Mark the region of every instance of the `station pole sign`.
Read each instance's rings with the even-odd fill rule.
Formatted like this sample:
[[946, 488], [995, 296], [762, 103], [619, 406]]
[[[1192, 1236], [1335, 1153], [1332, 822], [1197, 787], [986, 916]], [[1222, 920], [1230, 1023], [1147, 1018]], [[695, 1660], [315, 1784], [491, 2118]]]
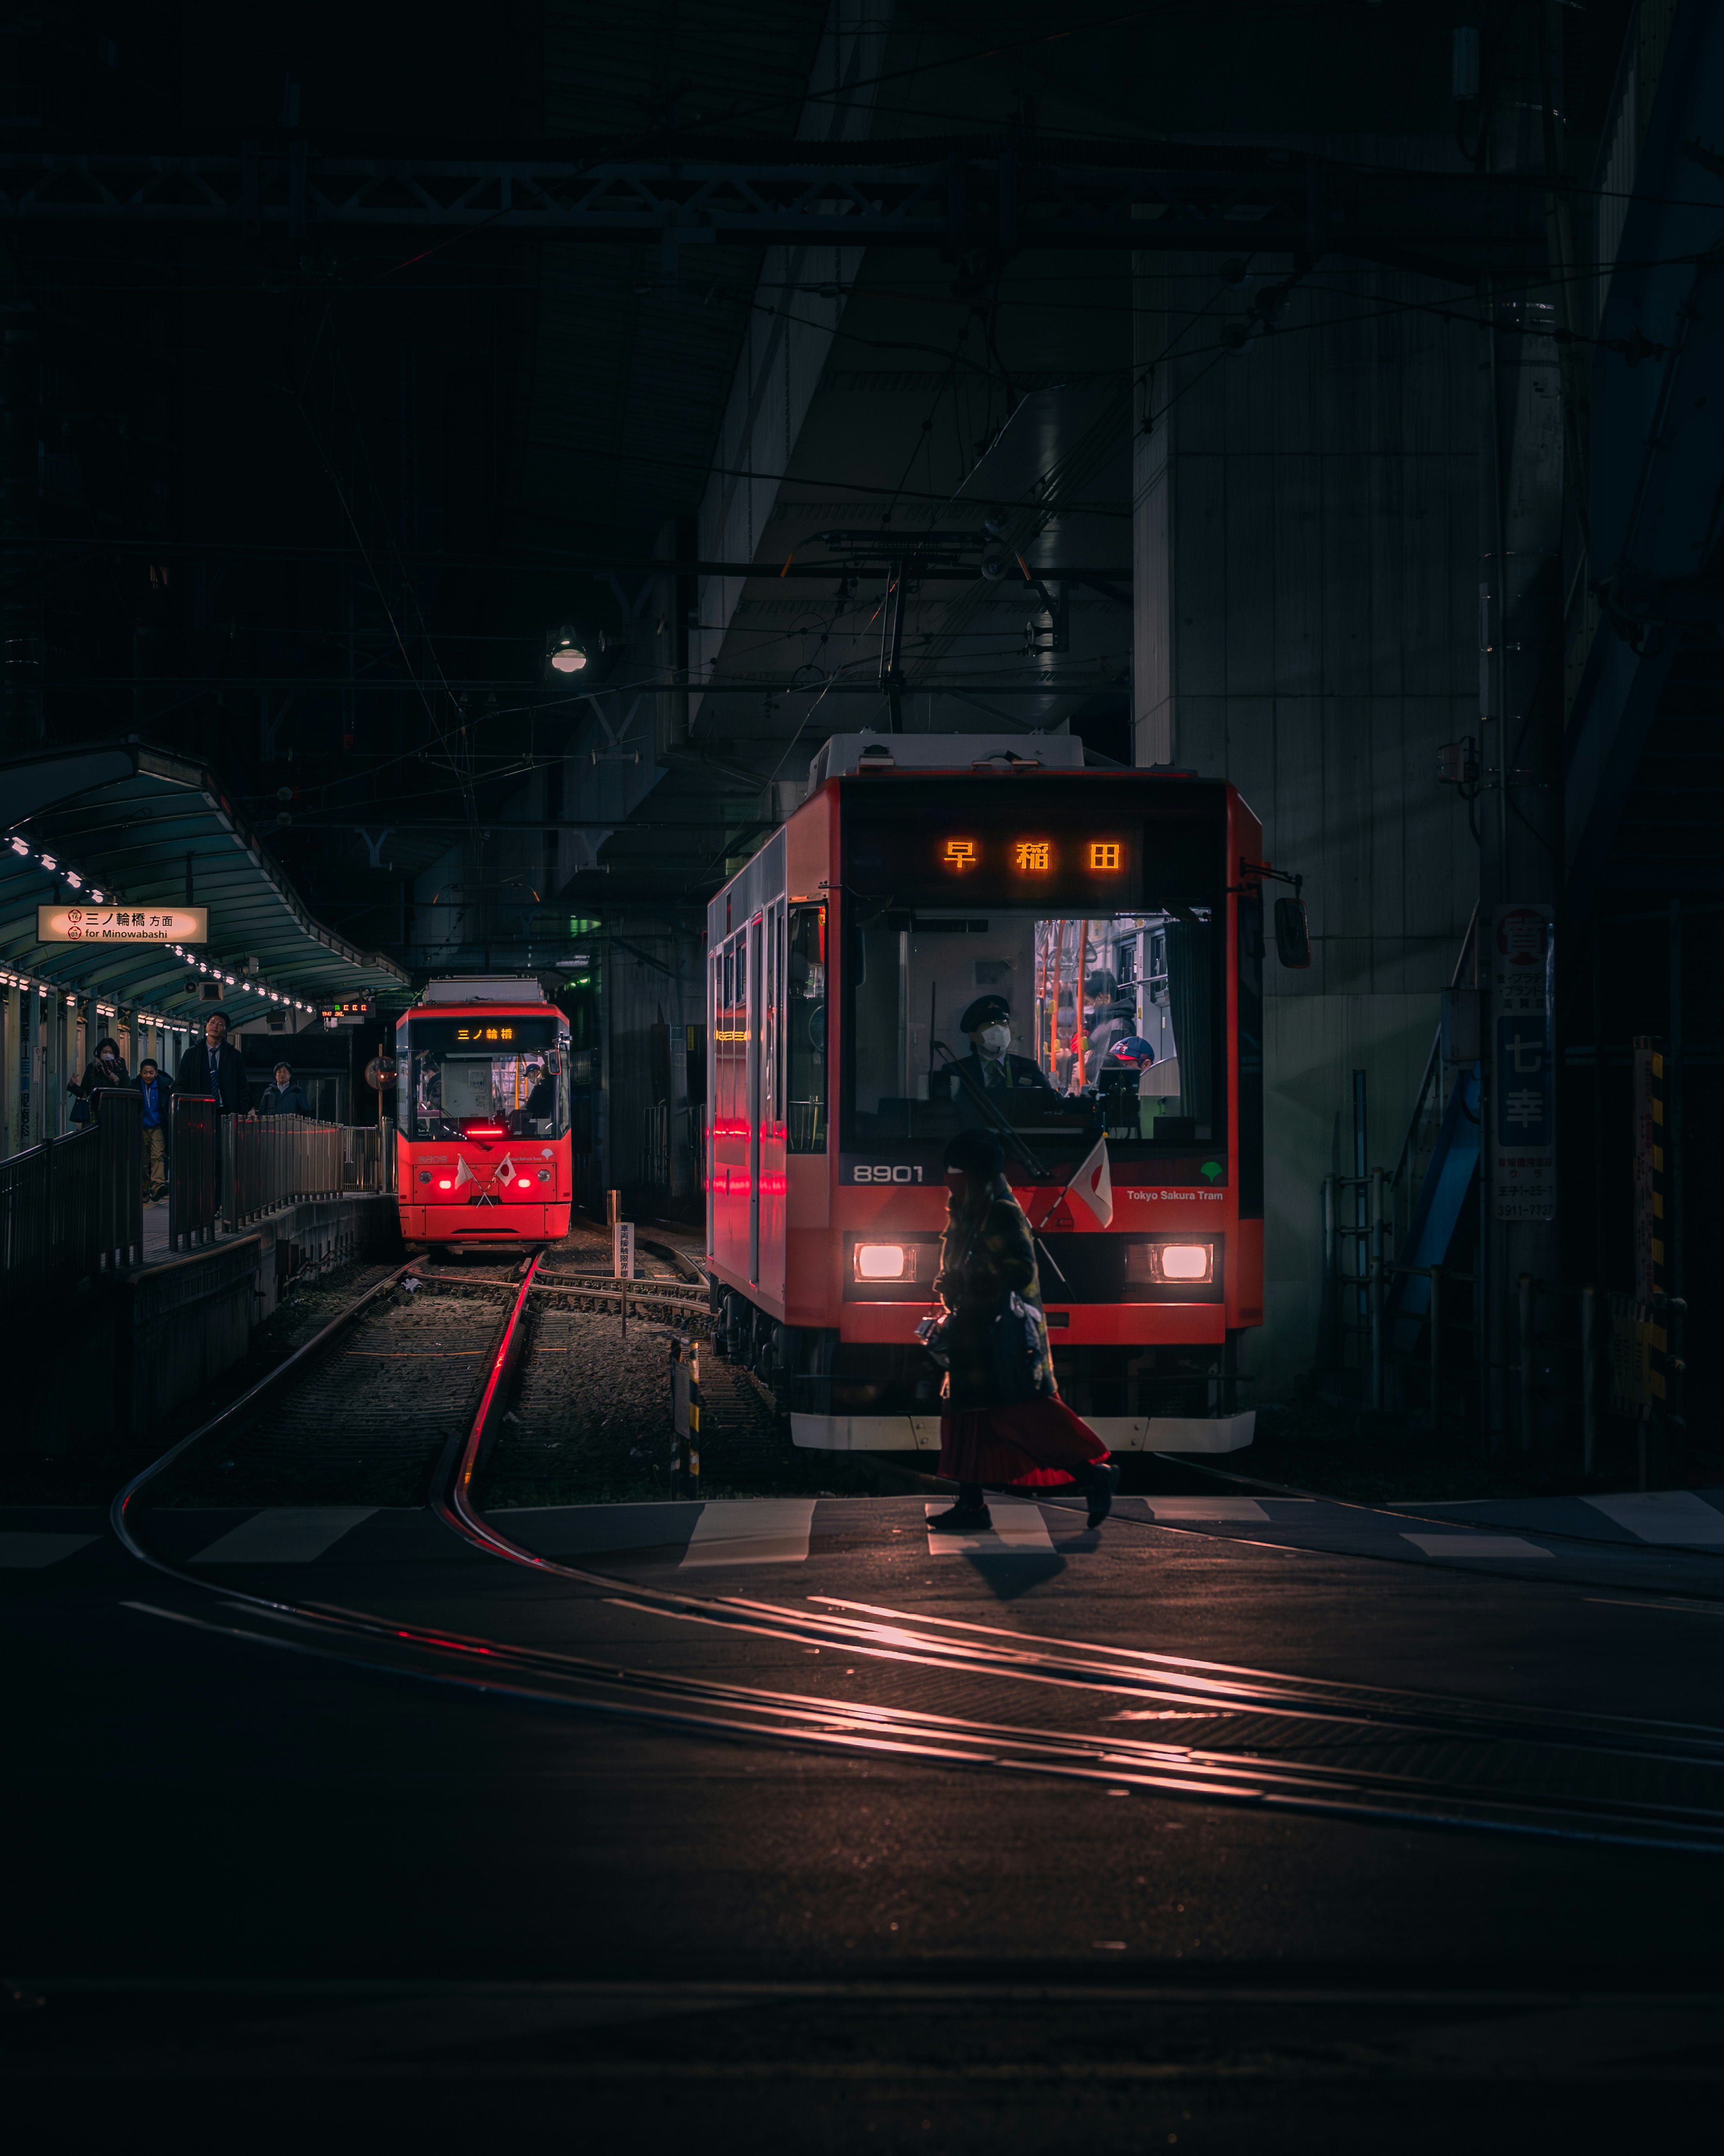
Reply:
[[1491, 1061], [1491, 1158], [1495, 1218], [1502, 1222], [1552, 1220], [1556, 1212], [1555, 1085], [1553, 1054], [1554, 910], [1550, 905], [1523, 904], [1495, 908], [1488, 951]]
[[58, 904], [38, 906], [37, 941], [42, 943], [92, 943], [109, 945], [203, 944], [208, 941], [208, 908], [188, 906], [144, 907], [113, 905], [88, 906]]

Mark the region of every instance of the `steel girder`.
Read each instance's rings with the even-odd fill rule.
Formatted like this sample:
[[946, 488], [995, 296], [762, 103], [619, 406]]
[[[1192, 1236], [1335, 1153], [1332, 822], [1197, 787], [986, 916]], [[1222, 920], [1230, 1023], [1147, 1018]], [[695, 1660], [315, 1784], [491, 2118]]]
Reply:
[[5, 149], [0, 151], [0, 219], [161, 221], [307, 236], [314, 230], [406, 227], [475, 228], [662, 245], [800, 244], [895, 245], [1011, 254], [1036, 246], [1271, 253], [1311, 259], [1336, 253], [1469, 280], [1480, 266], [1529, 267], [1542, 258], [1544, 182], [1524, 177], [1359, 168], [1296, 152], [1157, 145], [1122, 162], [1118, 145], [1006, 145], [988, 141], [844, 146], [842, 158], [743, 157], [570, 160], [387, 157], [248, 144], [237, 154]]

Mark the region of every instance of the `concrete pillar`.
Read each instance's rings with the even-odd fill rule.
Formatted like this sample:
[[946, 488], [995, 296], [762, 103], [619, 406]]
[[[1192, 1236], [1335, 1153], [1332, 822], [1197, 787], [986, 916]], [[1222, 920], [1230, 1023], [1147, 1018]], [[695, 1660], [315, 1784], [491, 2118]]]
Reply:
[[1168, 386], [1173, 370], [1168, 348], [1165, 257], [1142, 254], [1133, 256], [1135, 405], [1132, 455], [1133, 641], [1133, 762], [1140, 767], [1173, 762], [1172, 464]]
[[9, 987], [0, 990], [0, 1159], [8, 1157], [18, 1148], [17, 1104], [18, 1050], [18, 1045], [19, 992]]
[[0, 744], [5, 753], [19, 753], [34, 747], [43, 740], [41, 589], [34, 542], [40, 513], [38, 455], [42, 425], [38, 350], [33, 307], [9, 309], [13, 317], [0, 341], [0, 568], [4, 572], [4, 596], [0, 598]]
[[39, 1107], [39, 1135], [60, 1135], [66, 1130], [67, 1034], [69, 1013], [64, 991], [52, 987], [40, 1000], [40, 1014], [44, 1021], [43, 1065], [44, 1086]]

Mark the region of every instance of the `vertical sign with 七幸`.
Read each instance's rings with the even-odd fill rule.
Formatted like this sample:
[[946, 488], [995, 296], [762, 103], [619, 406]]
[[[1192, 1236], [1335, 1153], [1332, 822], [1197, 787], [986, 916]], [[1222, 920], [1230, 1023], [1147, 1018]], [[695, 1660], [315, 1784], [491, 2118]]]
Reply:
[[1555, 1095], [1552, 1041], [1554, 945], [1552, 906], [1523, 903], [1496, 908], [1488, 950], [1490, 1008], [1491, 1018], [1491, 1159], [1495, 1217], [1501, 1222], [1553, 1219], [1556, 1208]]

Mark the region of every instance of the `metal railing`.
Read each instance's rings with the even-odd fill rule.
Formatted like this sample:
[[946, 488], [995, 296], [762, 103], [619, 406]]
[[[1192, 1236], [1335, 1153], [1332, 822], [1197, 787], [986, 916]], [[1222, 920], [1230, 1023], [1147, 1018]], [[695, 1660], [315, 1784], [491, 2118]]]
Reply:
[[344, 1188], [348, 1132], [345, 1126], [315, 1122], [296, 1116], [269, 1116], [256, 1118], [228, 1116], [221, 1117], [221, 1210], [225, 1226], [232, 1233], [280, 1206], [302, 1199], [339, 1196]]
[[142, 1173], [141, 1100], [132, 1091], [105, 1087], [94, 1094], [94, 1123], [64, 1137], [52, 1137], [0, 1163], [0, 1301], [13, 1301], [35, 1290], [60, 1290], [93, 1273], [131, 1263], [141, 1257]]
[[134, 1089], [100, 1088], [90, 1096], [98, 1140], [91, 1233], [94, 1265], [108, 1269], [140, 1260], [142, 1255], [142, 1098]]
[[221, 1165], [219, 1106], [214, 1096], [175, 1092], [170, 1107], [168, 1230], [170, 1249], [177, 1251], [213, 1242]]
[[91, 1269], [99, 1130], [85, 1129], [23, 1151], [0, 1164], [0, 1299], [11, 1301], [34, 1290], [64, 1288]]
[[392, 1125], [343, 1126], [345, 1141], [343, 1186], [350, 1191], [387, 1194], [395, 1190], [395, 1132]]

